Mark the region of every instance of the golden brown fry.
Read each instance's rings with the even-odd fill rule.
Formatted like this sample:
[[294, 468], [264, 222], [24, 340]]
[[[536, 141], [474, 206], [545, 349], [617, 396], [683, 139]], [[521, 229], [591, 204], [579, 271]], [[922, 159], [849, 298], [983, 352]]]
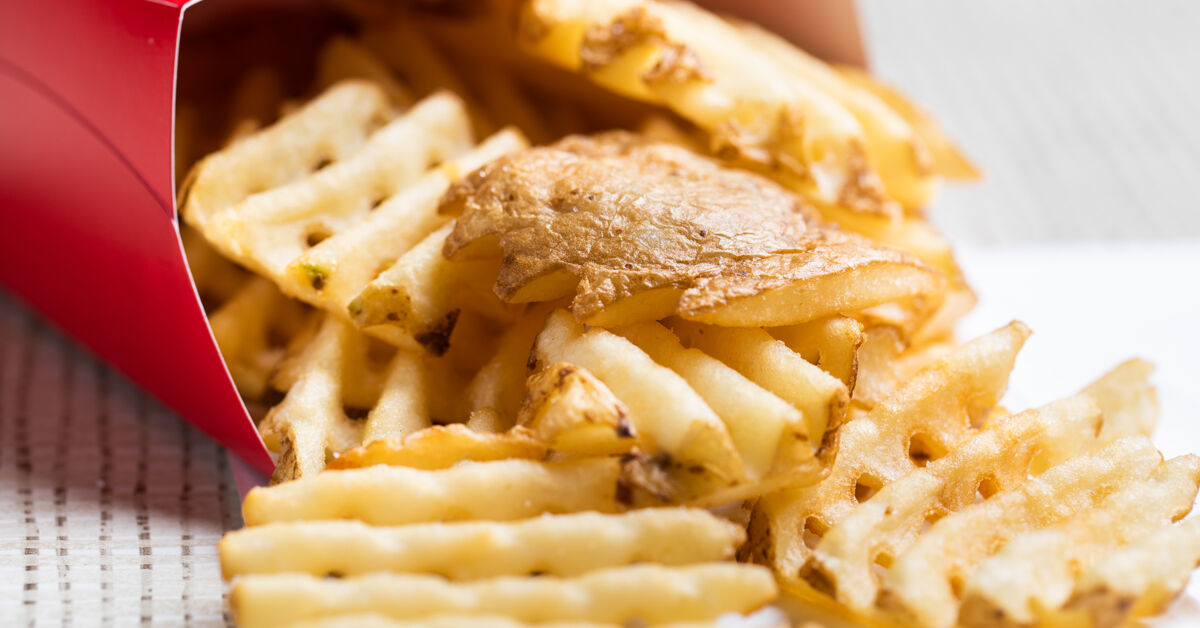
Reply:
[[797, 181], [797, 188], [822, 200], [876, 215], [896, 215], [899, 204], [915, 208], [925, 204], [931, 193], [933, 174], [922, 136], [884, 100], [772, 34], [751, 25], [720, 18], [690, 4], [644, 0], [534, 0], [524, 5], [520, 41], [536, 55], [561, 67], [584, 74], [598, 84], [636, 99], [663, 104], [708, 131], [717, 150], [761, 168], [787, 172]]
[[[729, 366], [697, 349], [686, 349], [671, 331], [659, 323], [649, 322], [614, 329], [616, 333], [629, 339], [658, 363], [671, 369], [684, 378], [724, 422], [752, 481], [760, 481], [773, 474], [788, 474], [788, 482], [803, 483], [816, 477], [818, 464], [814, 457], [815, 446], [810, 441], [803, 413], [798, 409]], [[757, 347], [750, 345], [744, 349], [753, 352]]]
[[881, 556], [885, 564], [901, 554], [916, 540], [927, 517], [933, 514], [953, 512], [973, 503], [979, 494], [985, 497], [1022, 485], [1037, 457], [1045, 464], [1059, 462], [1094, 447], [1101, 422], [1100, 412], [1087, 397], [1081, 396], [1009, 417], [961, 443], [945, 455], [885, 486], [831, 527], [822, 537], [800, 574], [809, 585], [858, 613], [869, 614], [880, 589], [872, 567]]
[[822, 446], [827, 434], [836, 429], [843, 418], [848, 392], [843, 383], [811, 363], [763, 330], [750, 328], [724, 328], [673, 320], [670, 325], [680, 335], [687, 345], [697, 348], [727, 364], [747, 378], [792, 405], [803, 413], [809, 440], [816, 446]]
[[348, 346], [363, 341], [351, 327], [332, 317], [325, 317], [319, 332], [297, 359], [308, 366], [291, 386], [284, 401], [272, 408], [260, 425], [260, 430], [266, 442], [280, 451], [280, 458], [271, 481], [278, 482], [315, 473], [325, 466], [328, 451], [344, 451], [361, 443], [363, 425], [347, 417], [343, 401], [342, 378], [349, 355], [354, 349]]
[[600, 380], [583, 367], [559, 361], [530, 376], [528, 380], [526, 396], [518, 416], [518, 424], [554, 450], [581, 455], [610, 455], [630, 452], [636, 442], [636, 435], [626, 407]]
[[[586, 622], [557, 622], [532, 624], [497, 615], [442, 615], [424, 616], [417, 619], [393, 619], [377, 613], [354, 613], [345, 615], [330, 616], [318, 619], [304, 621], [290, 626], [290, 628], [619, 628], [613, 624]], [[700, 628], [709, 624], [686, 625], [674, 623], [661, 628]]]
[[272, 375], [283, 360], [287, 341], [299, 334], [308, 317], [305, 306], [287, 298], [270, 281], [254, 277], [245, 280], [239, 289], [222, 305], [210, 314], [209, 323], [223, 359], [240, 394], [249, 399], [263, 399]]
[[1150, 616], [1159, 612], [1183, 589], [1200, 560], [1200, 517], [1193, 517], [1172, 526], [1165, 527], [1101, 558], [1080, 578], [1063, 614], [1067, 620], [1089, 619], [1099, 626], [1119, 626], [1133, 618]]
[[385, 466], [327, 472], [270, 487], [252, 489], [244, 501], [243, 512], [246, 525], [259, 525], [275, 521], [286, 521], [352, 518], [374, 525], [392, 525], [437, 520], [486, 519], [500, 521], [535, 516], [546, 512], [559, 513], [584, 511], [615, 512], [625, 508], [616, 491], [621, 472], [620, 463], [614, 459], [587, 459], [567, 462], [547, 463], [513, 459], [504, 461], [463, 463], [444, 470], [423, 470]]
[[784, 582], [797, 586], [806, 586], [799, 576], [813, 552], [804, 535], [821, 536], [877, 490], [915, 469], [917, 462], [938, 457], [972, 434], [972, 425], [982, 423], [982, 414], [993, 408], [1003, 393], [1017, 353], [1030, 332], [1024, 325], [1016, 322], [966, 344], [930, 369], [919, 374], [862, 417], [848, 422], [837, 431], [836, 452], [829, 475], [815, 486], [781, 490], [763, 497], [758, 503], [748, 545], [743, 550], [744, 555], [774, 566], [776, 573]]
[[656, 363], [644, 352], [628, 340], [598, 327], [586, 331], [567, 311], [559, 310], [552, 314], [536, 342], [534, 353], [539, 365], [567, 362], [583, 367], [600, 379], [629, 408], [629, 415], [641, 447], [650, 452], [664, 452], [680, 466], [697, 466], [725, 482], [731, 482], [745, 477], [745, 470], [724, 424], [685, 379], [669, 369]]
[[730, 326], [789, 325], [837, 313], [942, 292], [942, 278], [915, 260], [824, 225], [795, 196], [759, 176], [725, 168], [670, 144], [648, 144], [629, 134], [614, 133], [595, 137], [570, 137], [550, 147], [529, 149], [497, 160], [455, 185], [443, 200], [442, 211], [459, 216], [443, 250], [452, 260], [503, 259], [494, 291], [508, 302], [546, 301], [573, 295], [571, 310], [582, 322], [606, 327], [672, 316]]
[[798, 353], [807, 361], [818, 366], [826, 372], [842, 381], [849, 390], [854, 390], [857, 371], [857, 352], [864, 340], [864, 325], [853, 318], [838, 315], [799, 325], [768, 329], [772, 336], [784, 342], [789, 348]]
[[227, 150], [210, 155], [200, 162], [189, 176], [180, 193], [182, 215], [189, 222], [204, 232], [210, 218], [241, 202], [259, 190], [275, 188], [308, 173], [323, 160], [342, 158], [358, 150], [370, 133], [388, 119], [390, 104], [381, 90], [363, 82], [347, 82], [329, 90], [308, 104], [299, 112]]
[[396, 618], [413, 618], [442, 613], [499, 614], [530, 622], [577, 620], [621, 623], [637, 619], [657, 624], [675, 621], [710, 621], [727, 612], [753, 612], [775, 596], [775, 585], [768, 571], [760, 567], [730, 563], [713, 563], [675, 568], [645, 565], [599, 570], [574, 578], [501, 578], [458, 585], [433, 576], [377, 574], [337, 580], [324, 580], [302, 575], [258, 575], [242, 577], [234, 586], [231, 603], [240, 626], [247, 628], [283, 627], [300, 620], [343, 613], [377, 612]]
[[369, 50], [358, 41], [344, 36], [334, 36], [327, 41], [318, 54], [315, 85], [318, 90], [324, 90], [347, 79], [363, 79], [380, 86], [395, 105], [403, 107], [411, 106], [414, 100], [409, 90], [400, 83], [392, 72]]
[[378, 465], [400, 466], [428, 470], [445, 469], [463, 461], [479, 462], [510, 459], [540, 459], [546, 454], [546, 447], [538, 438], [519, 431], [511, 431], [500, 434], [478, 432], [460, 424], [430, 426], [411, 433], [401, 439], [388, 438], [369, 441], [368, 444], [346, 451], [332, 460], [326, 468], [332, 470], [362, 468]]
[[486, 363], [478, 369], [468, 386], [466, 392], [472, 412], [490, 412], [496, 415], [499, 429], [506, 429], [516, 423], [527, 390], [526, 379], [529, 358], [537, 335], [543, 327], [550, 310], [546, 307], [533, 307], [501, 334], [496, 351]]
[[1148, 381], [1154, 369], [1153, 365], [1142, 360], [1133, 359], [1120, 365], [1084, 389], [1083, 393], [1087, 394], [1095, 400], [1105, 415], [1105, 423], [1102, 438], [1108, 440], [1139, 434], [1146, 436], [1151, 436], [1158, 417], [1158, 403], [1155, 391]]
[[1039, 529], [1096, 506], [1104, 496], [1144, 477], [1160, 464], [1162, 458], [1145, 437], [1131, 437], [1116, 441], [1091, 455], [1074, 458], [1054, 467], [1012, 491], [996, 494], [993, 498], [951, 514], [939, 520], [893, 563], [882, 583], [880, 608], [926, 626], [951, 627], [957, 621], [959, 602], [954, 591], [977, 565], [1008, 540], [1025, 531]]
[[980, 563], [965, 584], [959, 620], [965, 623], [984, 624], [989, 618], [1002, 617], [1011, 625], [1031, 626], [1051, 609], [1058, 609], [1068, 602], [1080, 571], [1124, 545], [1166, 528], [1190, 512], [1200, 481], [1200, 457], [1183, 456], [1164, 462], [1147, 478], [1133, 483], [1105, 497], [1097, 507], [1056, 526], [1018, 536], [997, 553]]
[[[327, 309], [339, 316], [347, 316], [346, 308], [372, 280], [402, 259], [445, 224], [445, 219], [436, 213], [437, 201], [454, 178], [485, 163], [506, 152], [524, 146], [524, 140], [514, 133], [501, 133], [485, 140], [472, 150], [429, 171], [385, 200], [355, 223], [302, 251], [286, 265], [281, 282], [296, 296]], [[371, 320], [370, 325], [384, 322]]]
[[[444, 92], [427, 99], [367, 138], [361, 149], [341, 160], [335, 160], [306, 178], [253, 195], [213, 216], [201, 226], [208, 239], [229, 255], [251, 268], [274, 278], [283, 278], [286, 267], [310, 247], [366, 217], [375, 206], [419, 179], [429, 167], [469, 150], [471, 138], [460, 100]], [[315, 107], [319, 99], [291, 117], [312, 125], [321, 111]], [[305, 277], [316, 289], [326, 279], [315, 271]], [[282, 128], [282, 123], [254, 137], [276, 139], [271, 131]], [[361, 88], [362, 96], [379, 89], [371, 85], [350, 83]], [[281, 280], [281, 286], [287, 291], [292, 283]]]
[[935, 121], [896, 91], [874, 79], [871, 75], [859, 68], [848, 66], [835, 66], [836, 71], [849, 83], [871, 92], [910, 124], [913, 130], [922, 140], [932, 159], [933, 170], [937, 175], [954, 180], [978, 180], [982, 175], [975, 167], [948, 139]]
[[578, 513], [538, 517], [510, 522], [475, 521], [448, 523], [440, 522], [376, 528], [357, 521], [325, 521], [276, 523], [246, 528], [224, 536], [219, 547], [224, 578], [251, 574], [288, 573], [346, 576], [383, 572], [440, 575], [452, 580], [472, 580], [509, 575], [548, 574], [558, 576], [575, 576], [603, 568], [642, 563], [681, 565], [730, 559], [745, 535], [742, 528], [699, 509], [646, 509], [623, 514]]

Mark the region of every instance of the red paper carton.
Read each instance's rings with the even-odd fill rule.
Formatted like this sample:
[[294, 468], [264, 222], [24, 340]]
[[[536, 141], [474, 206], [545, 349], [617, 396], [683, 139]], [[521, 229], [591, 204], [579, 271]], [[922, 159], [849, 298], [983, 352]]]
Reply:
[[[222, 24], [251, 24], [248, 14], [254, 10], [261, 28], [275, 30], [289, 26], [273, 16], [300, 11], [319, 16], [320, 7], [310, 2], [247, 2], [243, 0], [59, 0], [55, 2], [9, 2], [0, 7], [0, 213], [0, 283], [255, 468], [269, 474], [274, 466], [221, 358], [183, 255], [178, 228], [173, 157], [175, 98], [181, 70], [181, 33]], [[759, 21], [827, 59], [862, 64], [863, 55], [851, 0], [819, 0], [785, 3], [718, 0], [706, 4]]]

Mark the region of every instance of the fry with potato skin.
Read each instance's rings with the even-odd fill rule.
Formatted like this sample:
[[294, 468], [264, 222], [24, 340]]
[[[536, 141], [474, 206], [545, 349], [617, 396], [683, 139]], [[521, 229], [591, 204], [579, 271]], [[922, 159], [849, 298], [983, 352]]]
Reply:
[[455, 184], [443, 199], [441, 211], [458, 217], [443, 251], [451, 260], [502, 259], [494, 291], [506, 302], [546, 301], [572, 296], [570, 310], [582, 322], [605, 327], [665, 318], [671, 315], [729, 326], [789, 325], [889, 302], [941, 294], [943, 281], [939, 274], [906, 255], [880, 247], [821, 221], [802, 200], [763, 177], [727, 168], [673, 145], [647, 143], [631, 134], [614, 132], [597, 136], [573, 136], [547, 147], [535, 148], [502, 157]]
[[[415, 22], [371, 32], [372, 44], [407, 74], [402, 86], [356, 43], [336, 38], [326, 50], [324, 77], [361, 76], [377, 80], [379, 90], [336, 86], [310, 106], [343, 118], [346, 129], [305, 115], [320, 149], [279, 140], [296, 115], [254, 135], [260, 116], [243, 124], [249, 149], [228, 149], [200, 168], [247, 169], [266, 154], [277, 171], [192, 178], [184, 188], [185, 214], [256, 268], [329, 315], [285, 299], [258, 313], [249, 309], [283, 299], [267, 281], [226, 269], [213, 326], [241, 390], [289, 393], [262, 425], [274, 449], [281, 443], [280, 478], [304, 477], [247, 498], [247, 529], [227, 536], [221, 554], [228, 575], [239, 574], [234, 606], [247, 624], [283, 622], [312, 611], [314, 625], [548, 626], [689, 618], [710, 625], [720, 608], [752, 610], [770, 578], [734, 565], [673, 566], [727, 558], [741, 531], [698, 510], [629, 508], [674, 503], [707, 506], [758, 498], [745, 555], [772, 564], [784, 586], [872, 622], [946, 626], [1116, 625], [1157, 610], [1184, 585], [1200, 557], [1200, 524], [1183, 518], [1200, 479], [1200, 459], [1185, 456], [1152, 468], [1157, 453], [1139, 437], [1152, 431], [1157, 409], [1147, 364], [1131, 360], [1068, 400], [1016, 415], [997, 405], [1013, 355], [1028, 331], [1015, 324], [970, 349], [956, 348], [952, 326], [975, 301], [946, 242], [919, 213], [937, 178], [976, 174], [925, 115], [860, 71], [828, 69], [755, 26], [707, 15], [689, 5], [643, 0], [526, 0], [527, 17], [541, 10], [562, 22], [526, 21], [518, 34], [535, 50], [633, 98], [667, 105], [699, 125], [692, 134], [663, 119], [647, 127], [675, 148], [605, 135], [527, 151], [520, 135], [504, 131], [476, 148], [465, 128], [516, 119], [541, 143], [564, 128], [514, 78], [513, 55], [459, 72], [448, 62], [491, 55], [432, 42]], [[409, 182], [364, 215], [361, 201], [378, 196], [363, 152], [403, 126], [390, 107], [448, 84], [474, 92], [464, 107], [437, 96], [419, 106], [413, 145], [394, 180]], [[263, 201], [332, 178], [325, 167], [355, 181], [345, 189], [315, 190], [335, 210], [316, 214]], [[521, 168], [524, 157], [558, 151], [507, 181], [485, 168], [441, 198], [451, 180], [505, 152], [505, 168]], [[757, 61], [735, 85], [711, 51]], [[248, 207], [263, 224], [242, 224], [221, 205]], [[707, 139], [728, 168], [692, 155]], [[740, 91], [776, 71], [779, 89]], [[736, 34], [728, 50], [696, 34]], [[473, 584], [377, 572], [426, 572]], [[325, 581], [263, 572], [356, 577]], [[739, 103], [705, 100], [723, 93], [747, 96]], [[629, 115], [654, 111], [630, 100]], [[671, 566], [619, 568], [643, 560]], [[247, 250], [275, 238], [261, 256]], [[391, 101], [372, 109], [381, 88]]]
[[[362, 219], [313, 246], [288, 263], [285, 272], [289, 280], [287, 285], [294, 296], [323, 307], [342, 317], [347, 316], [346, 308], [381, 270], [392, 266], [403, 256], [444, 225], [446, 219], [436, 213], [437, 201], [455, 178], [505, 153], [525, 146], [524, 138], [513, 132], [503, 131], [486, 139], [471, 150], [438, 165], [382, 202]], [[310, 280], [318, 274], [322, 280], [318, 289]], [[424, 330], [413, 324], [414, 335]], [[380, 324], [386, 320], [371, 320], [369, 324]], [[356, 318], [352, 309], [349, 316]]]
[[[209, 218], [201, 227], [211, 242], [248, 267], [273, 277], [281, 276], [286, 265], [306, 250], [306, 239], [319, 232], [327, 236], [368, 214], [375, 199], [388, 197], [398, 189], [417, 180], [432, 165], [460, 154], [470, 148], [471, 136], [460, 101], [451, 94], [441, 93], [428, 98], [368, 137], [360, 149], [302, 179], [252, 195]], [[310, 112], [303, 110], [293, 115], [300, 117]], [[235, 144], [229, 151], [237, 151], [240, 146]], [[197, 168], [205, 169], [203, 161]]]
[[[552, 308], [535, 306], [530, 308], [500, 335], [495, 353], [477, 371], [469, 383], [465, 392], [473, 414], [488, 413], [495, 415], [498, 427], [510, 427], [518, 422], [522, 404], [528, 392], [527, 373], [529, 358], [535, 340]], [[469, 419], [468, 426], [474, 429], [481, 429]]]
[[273, 373], [285, 356], [285, 347], [272, 346], [272, 337], [291, 338], [299, 334], [309, 317], [306, 307], [289, 299], [271, 282], [260, 277], [248, 277], [228, 299], [209, 315], [209, 323], [223, 359], [240, 394], [249, 399], [261, 399], [267, 391]]
[[[434, 93], [397, 116], [379, 84], [347, 79], [275, 124], [210, 156], [196, 166], [192, 183], [181, 201], [183, 217], [226, 255], [275, 282], [283, 292], [366, 328], [365, 332], [397, 346], [442, 351], [459, 309], [469, 307], [504, 320], [512, 315], [486, 287], [463, 280], [481, 271], [479, 263], [447, 269], [439, 253], [446, 218], [436, 213], [437, 200], [454, 179], [505, 153], [528, 145], [521, 133], [508, 128], [474, 146], [464, 102], [449, 92]], [[384, 296], [400, 295], [382, 304], [359, 298], [382, 271], [385, 281], [412, 270], [425, 280], [384, 286]], [[361, 56], [335, 41], [330, 49]], [[405, 307], [385, 307], [396, 299]]]
[[903, 96], [890, 87], [885, 85], [860, 68], [849, 66], [836, 66], [835, 69], [844, 80], [856, 86], [871, 92], [910, 124], [914, 132], [923, 140], [925, 148], [929, 150], [933, 169], [937, 175], [954, 180], [978, 180], [982, 175], [978, 170], [948, 139], [932, 118]]
[[629, 453], [636, 443], [636, 433], [627, 408], [606, 385], [584, 368], [564, 362], [557, 362], [528, 377], [526, 396], [522, 403], [517, 422], [520, 430], [526, 430], [555, 450], [578, 455], [608, 455]]
[[[630, 418], [643, 450], [652, 454], [665, 453], [670, 463], [666, 466], [677, 468], [696, 467], [720, 483], [732, 483], [745, 478], [745, 470], [723, 422], [683, 378], [669, 369], [656, 363], [640, 349], [626, 339], [600, 328], [586, 329], [564, 310], [558, 310], [551, 315], [537, 340], [533, 354], [539, 366], [565, 361], [581, 366], [595, 375], [629, 408]], [[671, 404], [664, 404], [663, 399], [671, 399]]]
[[824, 202], [838, 203], [862, 214], [895, 217], [901, 209], [918, 210], [932, 196], [936, 164], [925, 139], [937, 140], [938, 157], [954, 156], [932, 124], [909, 108], [898, 110], [896, 104], [908, 104], [840, 73], [762, 28], [732, 18], [716, 16], [687, 2], [662, 2], [650, 0], [532, 0], [524, 5], [518, 40], [537, 57], [589, 78], [597, 84], [634, 99], [666, 106], [706, 131], [715, 151], [756, 168], [785, 172], [796, 181], [796, 189]]

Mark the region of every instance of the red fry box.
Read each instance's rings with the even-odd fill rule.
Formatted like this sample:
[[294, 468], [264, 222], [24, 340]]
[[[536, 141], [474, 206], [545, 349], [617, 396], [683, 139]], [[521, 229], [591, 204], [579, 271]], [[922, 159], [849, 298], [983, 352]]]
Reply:
[[[188, 32], [225, 28], [259, 31], [264, 38], [286, 36], [288, 46], [319, 40], [322, 25], [336, 20], [336, 15], [318, 3], [293, 1], [200, 0], [60, 0], [56, 2], [9, 2], [0, 7], [0, 208], [0, 283], [257, 470], [269, 475], [274, 465], [235, 387], [213, 337], [182, 250], [175, 199], [174, 118], [179, 76], [186, 71]], [[790, 3], [713, 0], [705, 4], [761, 22], [827, 59], [862, 64], [863, 54], [852, 0], [812, 0]], [[245, 55], [279, 53], [279, 46], [260, 46]]]

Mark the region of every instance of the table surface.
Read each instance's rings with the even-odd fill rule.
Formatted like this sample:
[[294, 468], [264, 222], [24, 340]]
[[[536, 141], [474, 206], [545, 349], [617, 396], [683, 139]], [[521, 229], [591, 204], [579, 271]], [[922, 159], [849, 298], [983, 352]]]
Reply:
[[[932, 210], [933, 219], [967, 252], [977, 249], [1069, 241], [1152, 240], [1200, 237], [1200, 207], [1191, 186], [1200, 167], [1200, 55], [1200, 40], [1194, 36], [1200, 5], [1184, 0], [1138, 3], [1061, 0], [1055, 3], [931, 0], [919, 4], [866, 0], [861, 4], [874, 69], [936, 115], [988, 174], [980, 185], [948, 187]], [[228, 623], [215, 547], [221, 533], [241, 524], [229, 457], [214, 444], [0, 291], [0, 617], [38, 625], [165, 625], [222, 626]]]

